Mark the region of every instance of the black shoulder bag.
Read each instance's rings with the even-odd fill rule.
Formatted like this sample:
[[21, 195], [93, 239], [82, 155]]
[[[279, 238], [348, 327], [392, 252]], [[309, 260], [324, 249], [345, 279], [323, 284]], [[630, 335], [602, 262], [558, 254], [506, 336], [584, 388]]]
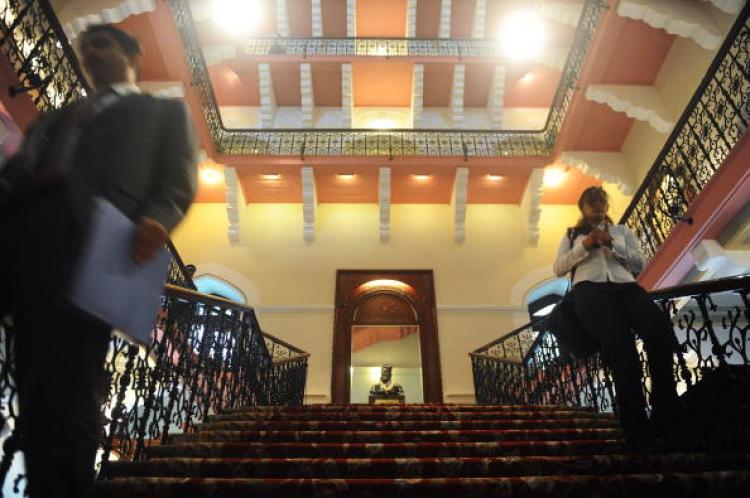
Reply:
[[[575, 272], [575, 267], [571, 272], [570, 282], [568, 290], [561, 300], [553, 309], [549, 315], [547, 321], [549, 329], [555, 336], [561, 348], [569, 352], [574, 356], [581, 359], [589, 357], [601, 349], [599, 345], [588, 336], [576, 313], [575, 306], [575, 292], [573, 286], [573, 280]], [[569, 249], [573, 248], [576, 233], [574, 228], [568, 228], [567, 235], [569, 242]]]

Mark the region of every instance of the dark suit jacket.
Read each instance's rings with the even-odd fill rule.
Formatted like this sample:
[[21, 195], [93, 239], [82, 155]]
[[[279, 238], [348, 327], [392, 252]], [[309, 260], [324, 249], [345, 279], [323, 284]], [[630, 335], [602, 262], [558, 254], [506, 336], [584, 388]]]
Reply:
[[[103, 196], [134, 221], [143, 215], [154, 218], [171, 231], [182, 219], [196, 192], [196, 141], [186, 107], [182, 102], [170, 99], [163, 99], [141, 94], [131, 94], [120, 98], [83, 125], [64, 185], [68, 207], [75, 218], [85, 225], [92, 196]], [[31, 129], [20, 152], [0, 172], [11, 185], [31, 176], [44, 163], [57, 160], [49, 156], [54, 137], [70, 125], [72, 114], [83, 104], [79, 102], [43, 116]]]

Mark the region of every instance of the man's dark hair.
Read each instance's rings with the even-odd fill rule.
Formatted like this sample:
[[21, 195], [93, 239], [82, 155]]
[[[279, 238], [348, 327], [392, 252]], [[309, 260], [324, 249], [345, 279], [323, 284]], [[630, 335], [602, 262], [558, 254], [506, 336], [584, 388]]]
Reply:
[[129, 56], [140, 55], [142, 52], [140, 44], [136, 38], [129, 33], [111, 24], [94, 24], [87, 27], [85, 31], [81, 34], [80, 43], [85, 43], [87, 37], [93, 34], [101, 32], [105, 32], [111, 35], [120, 46], [125, 54]]

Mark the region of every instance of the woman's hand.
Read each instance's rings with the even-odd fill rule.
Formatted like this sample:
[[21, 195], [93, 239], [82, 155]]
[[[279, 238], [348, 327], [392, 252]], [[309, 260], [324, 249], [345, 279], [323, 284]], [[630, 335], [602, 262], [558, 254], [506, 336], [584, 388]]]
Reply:
[[588, 250], [594, 249], [603, 246], [611, 247], [613, 242], [612, 235], [607, 231], [594, 228], [582, 242], [585, 248]]

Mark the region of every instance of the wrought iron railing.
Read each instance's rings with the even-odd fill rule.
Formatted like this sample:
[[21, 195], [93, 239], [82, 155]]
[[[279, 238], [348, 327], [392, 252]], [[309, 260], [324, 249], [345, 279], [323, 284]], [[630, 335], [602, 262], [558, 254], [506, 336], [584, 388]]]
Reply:
[[[479, 348], [470, 354], [472, 364], [477, 404], [555, 404], [592, 407], [604, 411], [615, 410], [614, 387], [610, 371], [604, 364], [599, 353], [583, 360], [577, 359], [559, 347], [555, 338], [546, 328], [546, 317], [525, 325], [495, 341]], [[723, 365], [750, 365], [750, 275], [681, 286], [649, 293], [671, 320], [678, 350], [675, 354], [673, 367], [679, 394], [689, 391], [708, 373]], [[642, 385], [650, 407], [647, 358], [639, 339], [635, 338], [642, 365]]]
[[[223, 125], [203, 54], [188, 4], [185, 0], [170, 0], [174, 21], [181, 35], [189, 67], [192, 71], [193, 83], [198, 91], [206, 120], [218, 152], [223, 154], [317, 156], [344, 156], [348, 155], [369, 156], [447, 156], [460, 157], [489, 156], [545, 156], [550, 153], [576, 90], [576, 85], [582, 66], [606, 3], [599, 0], [588, 0], [582, 14], [573, 44], [560, 79], [557, 91], [545, 127], [541, 130], [532, 131], [506, 130], [501, 131], [479, 130], [353, 130], [349, 129], [325, 130], [275, 129], [271, 130], [251, 129], [226, 129]], [[278, 50], [290, 46], [282, 39], [270, 39], [267, 51]], [[377, 42], [373, 42], [372, 49], [377, 50]], [[404, 40], [408, 48], [411, 41]]]
[[[147, 457], [149, 447], [167, 442], [172, 434], [189, 432], [209, 414], [238, 407], [256, 405], [302, 405], [304, 397], [308, 354], [260, 330], [253, 308], [181, 287], [166, 285], [150, 345], [138, 345], [119, 335], [113, 335], [104, 368], [110, 388], [102, 407], [105, 423], [102, 429], [102, 464], [114, 458], [139, 460]], [[16, 453], [20, 451], [19, 435], [15, 429], [18, 412], [14, 367], [12, 318], [0, 317], [0, 411], [6, 436], [0, 463], [0, 488], [8, 477]], [[13, 483], [19, 480], [19, 475], [12, 475]]]
[[168, 240], [165, 247], [171, 256], [166, 282], [173, 285], [194, 290], [197, 290], [192, 278], [192, 276], [188, 271], [180, 255], [171, 240]]
[[640, 240], [643, 249], [648, 257], [654, 255], [680, 221], [689, 221], [690, 205], [725, 161], [729, 153], [747, 129], [750, 115], [750, 3], [741, 12], [700, 85], [675, 126], [665, 145], [630, 204], [620, 222], [631, 227]]

